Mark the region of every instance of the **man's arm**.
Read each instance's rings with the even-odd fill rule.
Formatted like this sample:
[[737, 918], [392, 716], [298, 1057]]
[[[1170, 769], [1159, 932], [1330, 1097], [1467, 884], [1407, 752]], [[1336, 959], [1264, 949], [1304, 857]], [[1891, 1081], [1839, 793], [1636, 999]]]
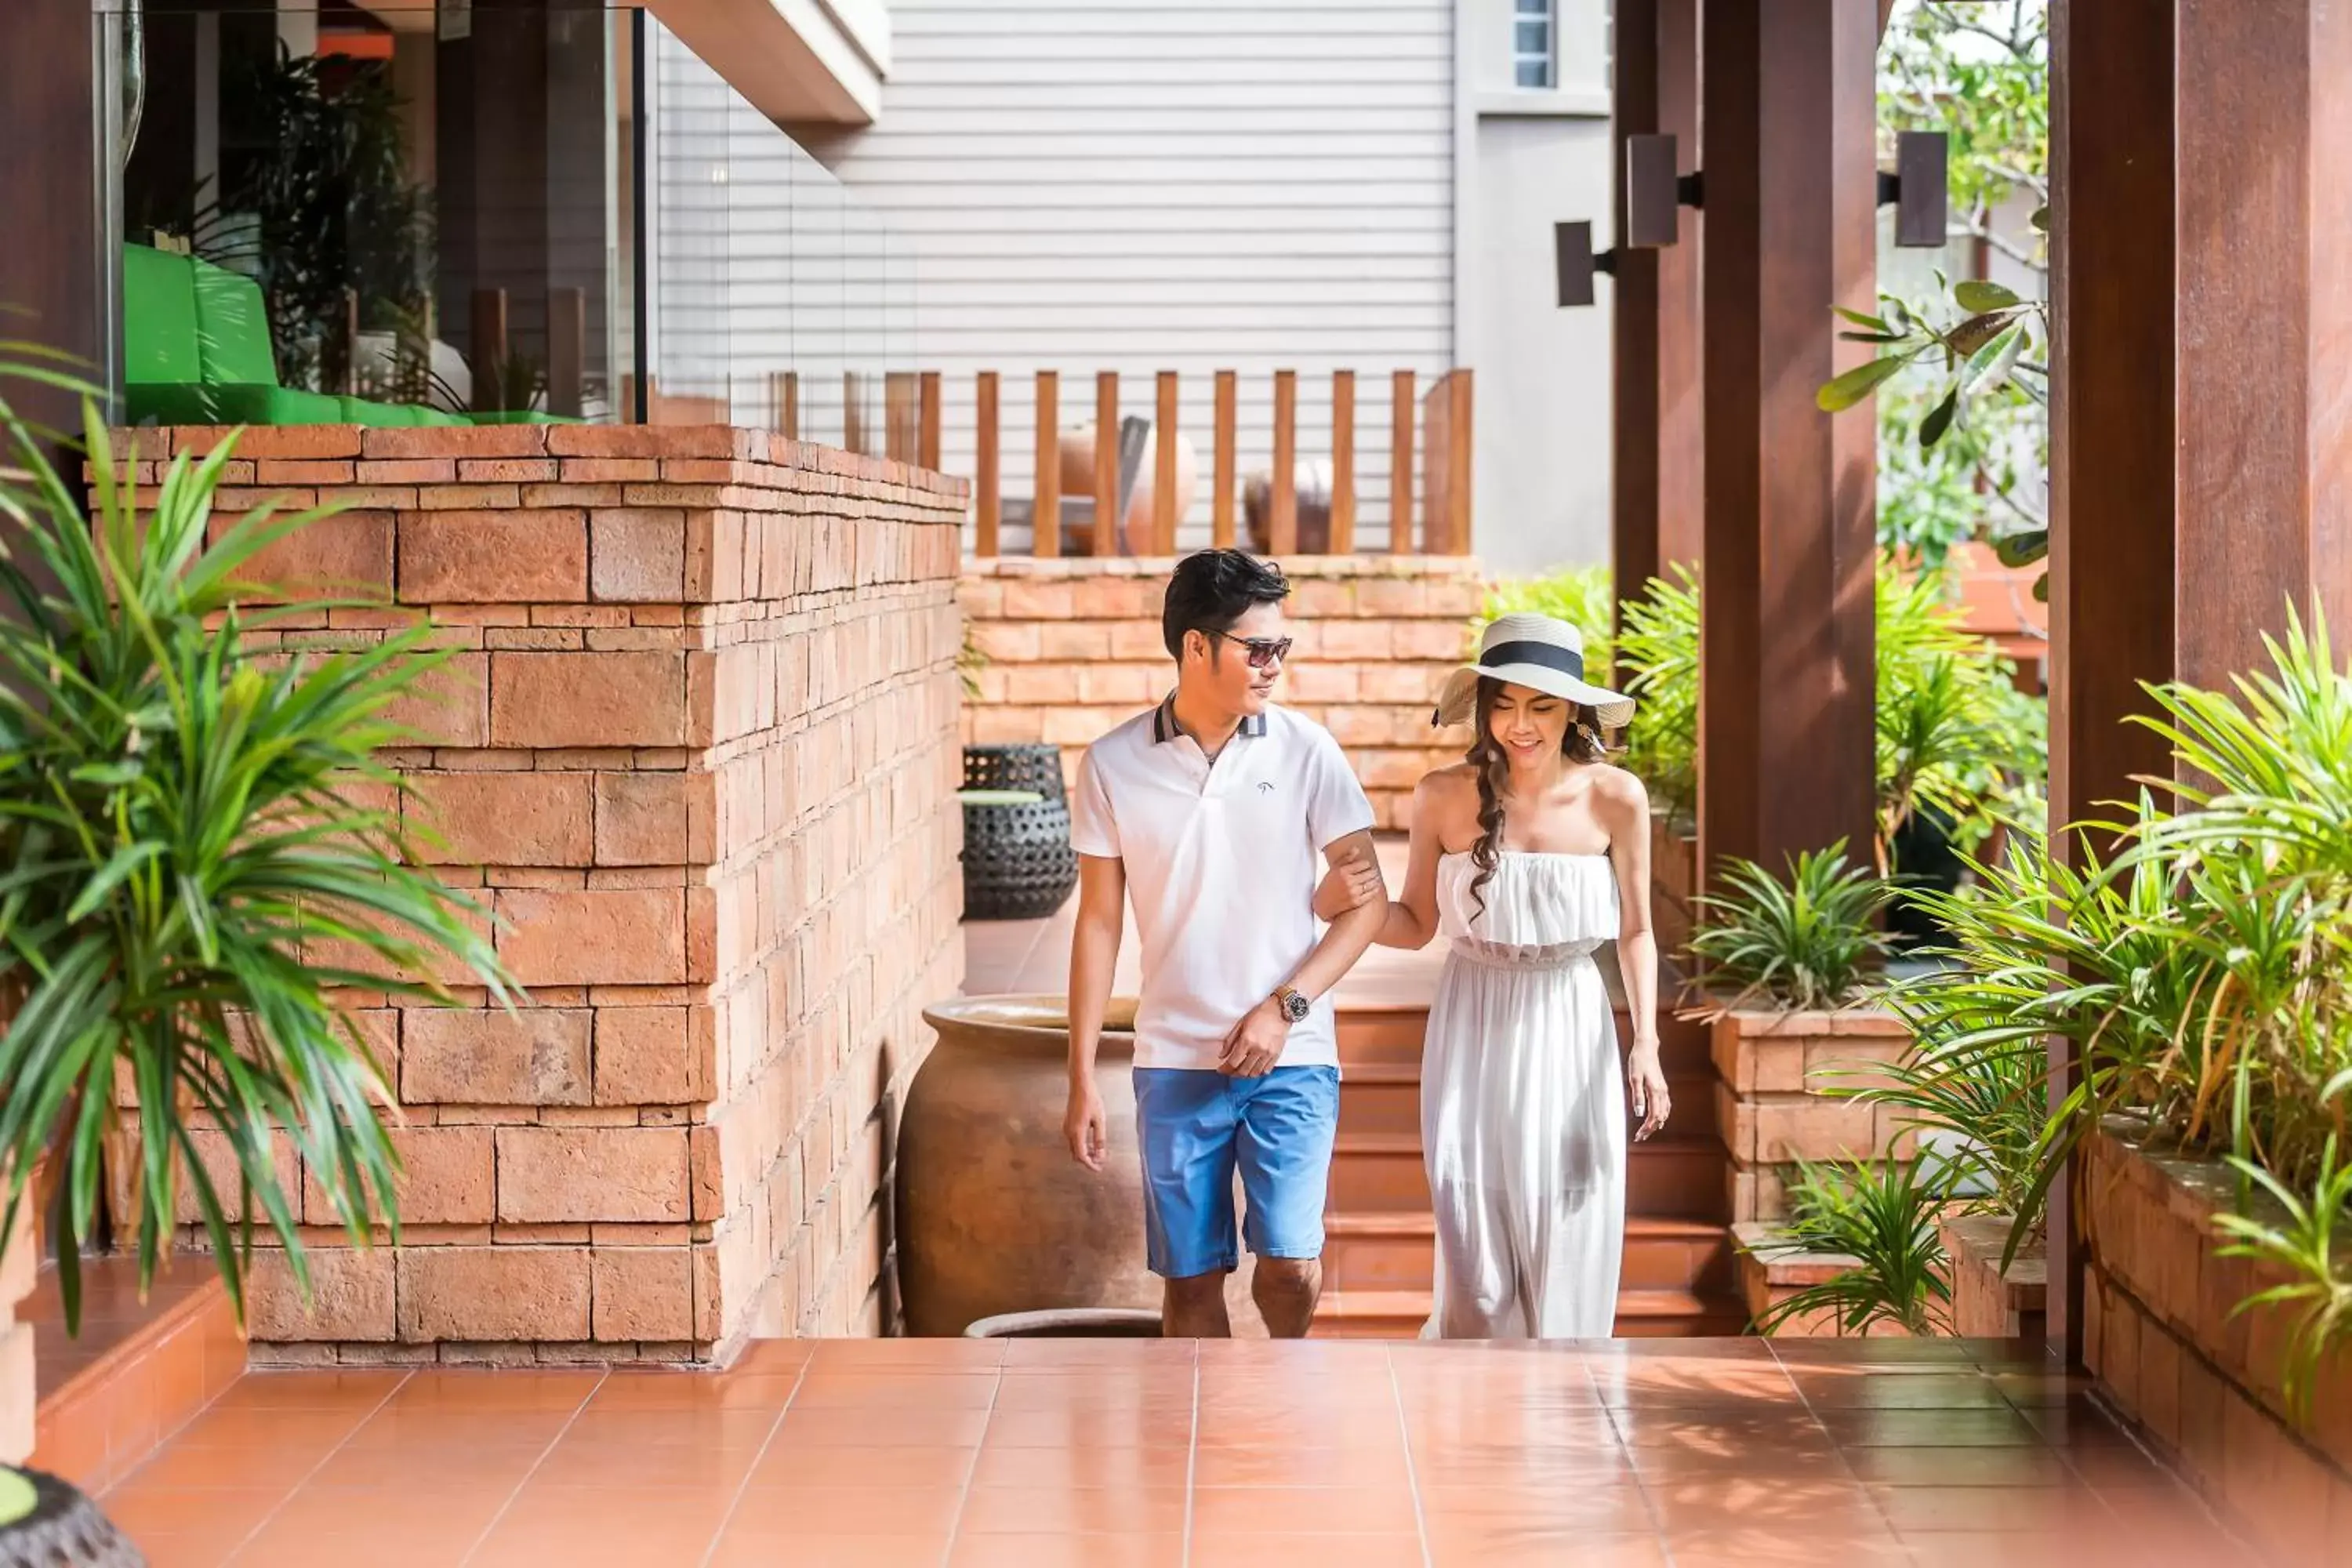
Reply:
[[[1369, 950], [1388, 917], [1390, 906], [1385, 899], [1375, 899], [1340, 915], [1328, 926], [1318, 944], [1286, 984], [1313, 1002], [1330, 991]], [[1260, 1078], [1278, 1064], [1290, 1030], [1276, 998], [1269, 996], [1245, 1016], [1229, 1036], [1218, 1068], [1234, 1077]], [[1353, 856], [1377, 857], [1369, 829], [1344, 836], [1325, 847], [1326, 863], [1337, 867]]]
[[1123, 931], [1125, 889], [1124, 863], [1116, 858], [1079, 855], [1079, 905], [1074, 926], [1067, 994], [1069, 1090], [1064, 1131], [1074, 1157], [1092, 1170], [1101, 1170], [1107, 1142], [1107, 1121], [1095, 1078], [1095, 1065]]

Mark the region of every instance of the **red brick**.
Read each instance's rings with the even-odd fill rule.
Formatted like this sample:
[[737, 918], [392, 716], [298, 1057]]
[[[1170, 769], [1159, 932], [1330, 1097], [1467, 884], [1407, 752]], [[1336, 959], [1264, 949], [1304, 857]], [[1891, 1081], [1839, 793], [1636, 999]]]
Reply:
[[592, 1259], [593, 1336], [602, 1342], [687, 1341], [696, 1338], [690, 1254], [685, 1247], [598, 1247]]
[[736, 431], [719, 426], [602, 426], [583, 424], [547, 426], [547, 450], [562, 458], [730, 458], [736, 455], [740, 437], [749, 453], [748, 438], [759, 433]]
[[540, 483], [554, 481], [558, 476], [558, 464], [552, 458], [464, 458], [457, 463], [457, 480], [468, 483], [493, 482]]
[[498, 1130], [498, 1210], [500, 1220], [523, 1223], [596, 1222], [683, 1223], [690, 1217], [688, 1129], [681, 1127], [508, 1127]]
[[687, 744], [685, 656], [679, 653], [643, 651], [559, 653], [504, 652], [495, 655], [490, 732], [498, 744], [531, 747], [677, 746]]
[[384, 715], [389, 721], [415, 731], [420, 744], [478, 749], [487, 743], [489, 732], [488, 655], [479, 652], [460, 652], [421, 678], [406, 695], [387, 705]]
[[683, 510], [615, 509], [599, 510], [592, 515], [593, 596], [604, 601], [665, 601], [681, 598], [685, 586], [686, 521]]
[[488, 510], [423, 512], [404, 517], [400, 531], [399, 585], [403, 601], [409, 604], [575, 602], [587, 596], [587, 541], [585, 515], [576, 510]]
[[419, 857], [425, 863], [518, 867], [575, 867], [592, 863], [592, 789], [586, 775], [555, 773], [467, 772], [415, 773], [410, 780], [415, 791], [404, 809], [412, 822], [441, 838], [439, 845], [419, 841]]
[[497, 892], [498, 952], [520, 982], [528, 986], [552, 984], [669, 984], [688, 980], [685, 893], [681, 889], [507, 889]]
[[[394, 1211], [404, 1225], [487, 1225], [492, 1219], [493, 1157], [489, 1127], [416, 1125], [389, 1128], [386, 1132], [402, 1168], [394, 1182]], [[343, 1225], [345, 1216], [337, 1212], [315, 1179], [306, 1176], [301, 1212], [306, 1224], [322, 1226]]]
[[688, 861], [690, 775], [683, 773], [607, 773], [595, 774], [594, 860], [599, 866], [679, 866]]
[[547, 450], [547, 426], [518, 426], [395, 427], [367, 429], [361, 455], [370, 458], [434, 458], [449, 459], [536, 456]]
[[[346, 458], [361, 455], [362, 436], [358, 426], [344, 425], [260, 426], [247, 428], [236, 434], [236, 450], [239, 459], [310, 459]], [[198, 432], [191, 430], [181, 449], [194, 452], [209, 450], [212, 444], [228, 436], [226, 431]]]
[[[392, 588], [394, 520], [388, 512], [348, 511], [317, 519], [268, 545], [250, 558], [236, 574], [240, 580], [269, 589], [281, 597], [352, 596], [389, 597]], [[208, 535], [215, 542], [240, 520], [217, 510], [207, 523]]]
[[589, 1104], [592, 1015], [585, 1008], [520, 1007], [517, 1009], [410, 1009], [405, 1014], [400, 1093], [404, 1102], [509, 1106]]
[[268, 1342], [385, 1342], [395, 1334], [394, 1257], [387, 1247], [360, 1249], [339, 1246], [308, 1247], [304, 1255], [310, 1285], [307, 1295], [297, 1281], [286, 1255], [278, 1249], [256, 1250], [247, 1281], [248, 1331], [254, 1340]]
[[355, 479], [358, 483], [368, 485], [406, 486], [457, 482], [457, 462], [450, 458], [392, 458], [362, 460], [356, 465]]
[[1756, 1159], [1769, 1163], [1783, 1163], [1800, 1159], [1816, 1162], [1853, 1157], [1865, 1157], [1874, 1152], [1875, 1127], [1873, 1106], [1809, 1098], [1798, 1100], [1759, 1102], [1756, 1107]]
[[404, 1340], [471, 1342], [583, 1340], [591, 1332], [591, 1256], [585, 1247], [422, 1247], [403, 1249], [397, 1262], [399, 1336]]
[[593, 1084], [595, 1102], [604, 1105], [676, 1105], [708, 1100], [710, 1093], [710, 1067], [705, 1051], [697, 1054], [689, 1041], [688, 1009], [682, 1006], [642, 1007], [604, 1006], [595, 1010]]

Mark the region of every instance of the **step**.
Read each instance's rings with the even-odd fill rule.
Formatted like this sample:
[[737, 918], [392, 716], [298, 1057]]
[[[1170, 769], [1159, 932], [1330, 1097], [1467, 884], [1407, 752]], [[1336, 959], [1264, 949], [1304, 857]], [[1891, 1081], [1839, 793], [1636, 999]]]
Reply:
[[[1711, 1337], [1738, 1335], [1747, 1328], [1748, 1315], [1732, 1296], [1682, 1289], [1621, 1289], [1612, 1330], [1615, 1338]], [[1327, 1291], [1316, 1310], [1314, 1334], [1325, 1338], [1402, 1339], [1417, 1337], [1429, 1316], [1432, 1298], [1426, 1290]]]
[[[1429, 1290], [1433, 1279], [1435, 1220], [1426, 1213], [1337, 1213], [1327, 1216], [1324, 1274], [1327, 1288], [1342, 1292], [1397, 1289]], [[1730, 1295], [1734, 1282], [1732, 1241], [1727, 1227], [1706, 1222], [1634, 1215], [1627, 1221], [1621, 1285], [1626, 1289], [1694, 1289]]]
[[[1337, 1019], [1339, 1053], [1345, 1075], [1379, 1066], [1418, 1066], [1422, 1057], [1427, 1021], [1427, 1006], [1341, 1007]], [[1658, 1024], [1660, 1059], [1670, 1076], [1711, 1077], [1715, 1072], [1711, 1057], [1710, 1032], [1706, 1026], [1676, 1017], [1661, 1008]], [[1632, 1031], [1622, 1010], [1612, 1014], [1619, 1040], [1626, 1039]]]
[[[1399, 1063], [1372, 1063], [1348, 1068], [1341, 1080], [1339, 1122], [1341, 1133], [1416, 1133], [1420, 1128], [1421, 1089], [1418, 1067]], [[1689, 1136], [1720, 1135], [1717, 1077], [1710, 1068], [1704, 1076], [1669, 1072], [1675, 1131]]]
[[67, 1337], [56, 1268], [45, 1266], [17, 1315], [35, 1328], [36, 1445], [30, 1462], [94, 1494], [118, 1483], [212, 1402], [246, 1370], [247, 1348], [225, 1288], [205, 1255], [189, 1253], [167, 1260], [145, 1300], [139, 1300], [135, 1259], [121, 1256], [82, 1260], [83, 1314], [79, 1337]]
[[[1628, 1152], [1628, 1211], [1633, 1215], [1718, 1221], [1726, 1216], [1727, 1152], [1715, 1136], [1671, 1133], [1630, 1146]], [[1342, 1131], [1338, 1138], [1331, 1174], [1328, 1207], [1336, 1213], [1424, 1213], [1431, 1205], [1418, 1133], [1362, 1133]]]

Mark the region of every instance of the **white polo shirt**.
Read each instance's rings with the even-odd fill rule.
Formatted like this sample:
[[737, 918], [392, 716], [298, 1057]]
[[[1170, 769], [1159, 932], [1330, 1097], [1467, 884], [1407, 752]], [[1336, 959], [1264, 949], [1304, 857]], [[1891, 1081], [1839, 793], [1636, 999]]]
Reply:
[[[1295, 973], [1318, 942], [1311, 899], [1324, 871], [1322, 851], [1337, 840], [1373, 826], [1371, 807], [1338, 743], [1320, 726], [1278, 707], [1245, 722], [1213, 762], [1173, 721], [1172, 699], [1118, 728], [1087, 748], [1072, 800], [1072, 843], [1078, 854], [1121, 860], [1140, 942], [1142, 984], [1137, 1021], [1135, 1066], [1213, 1070], [1232, 1027]], [[1328, 994], [1291, 1029], [1280, 1066], [1338, 1065], [1335, 1013]]]

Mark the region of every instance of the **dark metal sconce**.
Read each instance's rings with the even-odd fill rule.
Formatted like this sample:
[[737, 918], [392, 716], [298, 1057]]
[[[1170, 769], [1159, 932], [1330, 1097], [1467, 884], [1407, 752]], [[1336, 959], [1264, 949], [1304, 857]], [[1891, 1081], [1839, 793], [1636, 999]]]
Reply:
[[1877, 172], [1878, 205], [1896, 207], [1895, 244], [1906, 248], [1941, 248], [1948, 241], [1948, 139], [1945, 132], [1903, 132], [1897, 137], [1895, 170]]
[[1701, 208], [1703, 202], [1703, 176], [1699, 172], [1679, 175], [1677, 138], [1668, 134], [1629, 135], [1625, 148], [1626, 242], [1631, 247], [1652, 248], [1677, 243], [1679, 207]]
[[1596, 253], [1592, 248], [1592, 225], [1587, 220], [1555, 223], [1556, 271], [1559, 306], [1563, 308], [1590, 307], [1595, 303], [1595, 273], [1616, 274], [1618, 254], [1614, 249]]

